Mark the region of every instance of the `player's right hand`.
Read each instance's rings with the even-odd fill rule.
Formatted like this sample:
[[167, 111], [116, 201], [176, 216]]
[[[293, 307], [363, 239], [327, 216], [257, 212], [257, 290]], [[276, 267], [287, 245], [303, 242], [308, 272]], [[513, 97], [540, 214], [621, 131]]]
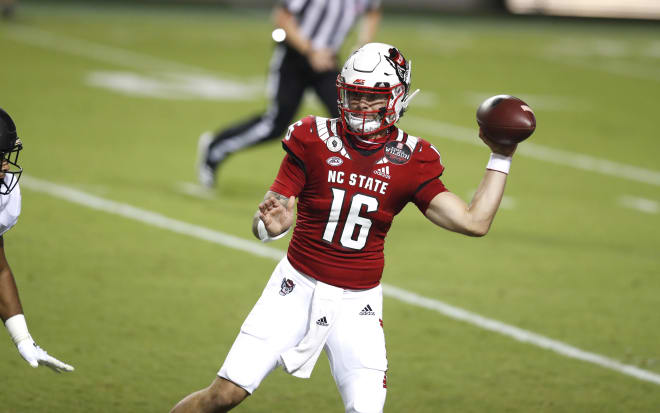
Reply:
[[500, 154], [504, 156], [513, 156], [517, 147], [517, 144], [509, 145], [505, 145], [495, 142], [487, 136], [481, 128], [479, 130], [479, 136], [481, 139], [491, 150], [494, 153]]
[[34, 342], [32, 338], [26, 338], [18, 343], [17, 347], [20, 354], [33, 368], [43, 365], [48, 367], [59, 373], [62, 372], [69, 372], [74, 370], [74, 367], [60, 361], [51, 356]]
[[270, 237], [279, 235], [292, 226], [293, 222], [293, 211], [295, 203], [295, 196], [291, 196], [284, 204], [272, 196], [259, 204], [259, 217], [263, 223]]

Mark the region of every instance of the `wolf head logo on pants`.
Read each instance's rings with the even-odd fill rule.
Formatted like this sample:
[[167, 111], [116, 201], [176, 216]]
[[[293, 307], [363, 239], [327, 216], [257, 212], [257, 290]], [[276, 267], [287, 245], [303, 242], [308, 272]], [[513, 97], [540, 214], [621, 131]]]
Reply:
[[292, 280], [285, 278], [283, 278], [281, 285], [281, 289], [279, 292], [280, 295], [284, 296], [292, 292], [295, 286], [294, 282]]

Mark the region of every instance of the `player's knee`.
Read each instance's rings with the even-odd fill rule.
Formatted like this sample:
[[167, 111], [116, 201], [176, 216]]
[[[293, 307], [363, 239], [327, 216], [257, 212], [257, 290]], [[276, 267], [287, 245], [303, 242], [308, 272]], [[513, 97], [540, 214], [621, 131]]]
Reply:
[[382, 394], [372, 394], [371, 396], [363, 395], [357, 396], [353, 402], [346, 406], [346, 413], [382, 413], [384, 408], [385, 398], [385, 392], [382, 392]]
[[385, 372], [367, 369], [363, 369], [357, 374], [353, 375], [351, 379], [340, 388], [345, 405], [345, 413], [382, 413], [383, 411], [386, 398], [387, 390], [384, 378]]
[[382, 413], [384, 406], [379, 404], [378, 402], [372, 402], [367, 403], [357, 404], [347, 407], [345, 411], [347, 413]]
[[249, 394], [249, 393], [242, 388], [227, 380], [218, 377], [206, 390], [205, 405], [213, 412], [225, 412], [241, 403]]

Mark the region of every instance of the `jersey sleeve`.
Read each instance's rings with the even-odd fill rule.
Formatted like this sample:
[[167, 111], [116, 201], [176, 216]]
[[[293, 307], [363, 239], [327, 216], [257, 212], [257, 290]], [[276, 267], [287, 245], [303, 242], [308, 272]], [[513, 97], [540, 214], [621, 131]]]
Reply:
[[306, 154], [308, 153], [307, 148], [309, 146], [310, 142], [311, 131], [315, 130], [315, 118], [311, 115], [296, 122], [289, 127], [282, 141], [283, 148], [291, 157], [305, 169]]
[[418, 168], [419, 184], [413, 196], [413, 201], [421, 212], [425, 213], [428, 206], [434, 197], [440, 193], [448, 190], [439, 178], [444, 173], [444, 167], [442, 164], [440, 154], [434, 146], [426, 142], [422, 142], [421, 149], [418, 159]]
[[305, 182], [305, 174], [301, 166], [288, 153], [282, 161], [280, 168], [273, 184], [271, 185], [270, 190], [288, 197], [293, 195], [297, 197], [303, 189]]
[[298, 196], [302, 190], [306, 180], [306, 176], [305, 172], [310, 143], [310, 132], [315, 129], [315, 118], [311, 115], [292, 124], [288, 129], [285, 136], [282, 141], [282, 144], [286, 154], [274, 183], [271, 187], [272, 191], [288, 196], [294, 195]]

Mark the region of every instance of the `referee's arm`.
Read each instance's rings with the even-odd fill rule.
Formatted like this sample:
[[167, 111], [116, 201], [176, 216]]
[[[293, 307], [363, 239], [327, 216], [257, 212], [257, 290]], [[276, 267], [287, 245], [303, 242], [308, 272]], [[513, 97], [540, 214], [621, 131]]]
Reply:
[[302, 33], [295, 17], [291, 12], [284, 7], [277, 5], [274, 9], [274, 20], [276, 25], [285, 30], [287, 44], [295, 49], [301, 54], [307, 58], [313, 70], [320, 73], [334, 69], [337, 64], [335, 51], [326, 47], [315, 49], [312, 44], [311, 40]]
[[371, 43], [374, 39], [380, 23], [382, 15], [382, 12], [380, 7], [373, 9], [368, 11], [364, 16], [361, 23], [360, 28], [358, 35], [358, 45], [353, 49], [356, 49], [367, 43]]
[[295, 16], [285, 8], [281, 6], [274, 6], [273, 15], [274, 24], [278, 27], [284, 29], [286, 36], [286, 42], [295, 49], [302, 55], [308, 55], [312, 48], [311, 41], [301, 32], [297, 22]]

